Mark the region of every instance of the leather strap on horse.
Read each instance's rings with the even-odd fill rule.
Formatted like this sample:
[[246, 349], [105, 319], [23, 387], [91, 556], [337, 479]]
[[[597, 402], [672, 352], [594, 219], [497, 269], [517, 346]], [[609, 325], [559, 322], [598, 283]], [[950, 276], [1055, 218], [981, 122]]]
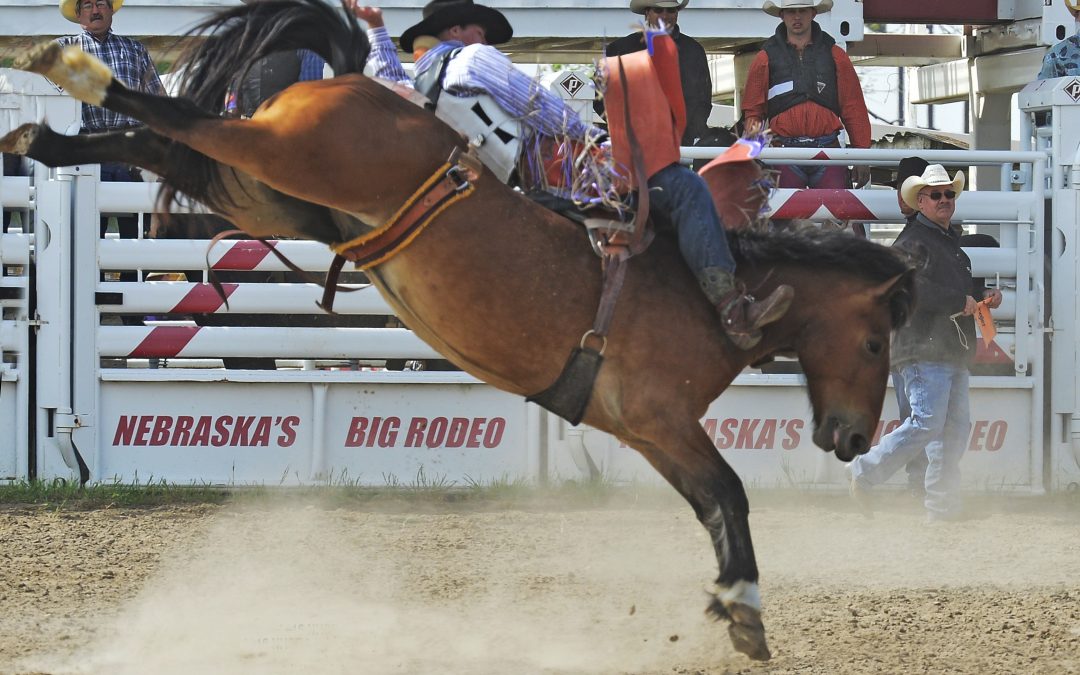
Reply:
[[454, 203], [469, 196], [475, 189], [474, 181], [479, 177], [482, 166], [476, 158], [469, 154], [463, 154], [460, 148], [455, 148], [448, 160], [427, 179], [389, 220], [377, 229], [354, 239], [334, 246], [334, 252], [362, 269], [384, 262], [410, 244], [437, 215]]
[[462, 153], [460, 148], [455, 148], [446, 162], [426, 180], [386, 223], [371, 232], [333, 247], [336, 255], [327, 273], [322, 301], [318, 305], [331, 314], [338, 277], [346, 261], [354, 262], [357, 268], [366, 269], [384, 262], [408, 246], [426, 227], [437, 216], [452, 204], [469, 196], [475, 189], [475, 182], [482, 171], [482, 164], [470, 153]]
[[[438, 215], [452, 204], [470, 195], [475, 188], [474, 183], [482, 171], [482, 165], [476, 157], [456, 147], [446, 162], [415, 191], [398, 211], [382, 226], [364, 235], [333, 247], [336, 254], [322, 282], [293, 263], [265, 239], [258, 240], [289, 269], [299, 274], [306, 282], [321, 284], [324, 289], [322, 300], [316, 304], [328, 313], [333, 314], [333, 302], [337, 292], [352, 292], [361, 289], [350, 286], [341, 286], [337, 282], [345, 263], [350, 260], [359, 268], [364, 269], [384, 262], [407, 246]], [[212, 239], [207, 251], [207, 266], [210, 282], [228, 310], [228, 298], [209, 261], [209, 252], [218, 241], [237, 234], [247, 234], [240, 230], [230, 230], [218, 234]]]
[[[638, 194], [638, 201], [633, 228], [624, 244], [613, 237], [597, 244], [603, 255], [602, 264], [604, 276], [601, 298], [593, 327], [582, 339], [582, 347], [589, 336], [598, 337], [605, 343], [615, 305], [625, 278], [625, 263], [633, 256], [645, 250], [652, 241], [653, 231], [647, 226], [650, 203], [643, 151], [638, 142], [630, 115], [630, 92], [621, 60], [617, 60], [620, 79], [624, 94], [622, 103], [627, 136]], [[603, 354], [603, 345], [598, 353]]]
[[[603, 281], [601, 295], [593, 327], [582, 336], [579, 346], [573, 349], [557, 380], [546, 390], [526, 398], [576, 425], [583, 419], [606, 348], [607, 334], [617, 301], [625, 279], [626, 263], [632, 256], [646, 249], [652, 241], [653, 232], [648, 226], [649, 196], [643, 153], [630, 122], [628, 94], [625, 76], [619, 61], [619, 73], [626, 96], [622, 99], [624, 116], [627, 121], [626, 129], [638, 192], [638, 205], [632, 232], [627, 236], [620, 231], [621, 242], [615, 235], [607, 236], [602, 231], [590, 230], [594, 245], [602, 254]], [[590, 338], [597, 338], [601, 341], [598, 350], [587, 344]]]

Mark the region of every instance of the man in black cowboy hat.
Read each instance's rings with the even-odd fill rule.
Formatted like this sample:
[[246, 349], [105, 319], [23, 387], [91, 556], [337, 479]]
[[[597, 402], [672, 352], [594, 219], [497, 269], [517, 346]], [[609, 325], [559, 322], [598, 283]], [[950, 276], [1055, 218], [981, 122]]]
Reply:
[[[423, 19], [403, 32], [399, 40], [402, 51], [413, 54], [419, 76], [420, 68], [419, 62], [427, 51], [441, 42], [456, 41], [465, 46], [476, 44], [499, 45], [509, 41], [514, 33], [505, 16], [498, 10], [466, 0], [431, 0], [422, 10]], [[395, 82], [413, 84], [401, 65], [389, 35], [384, 26], [381, 9], [359, 4], [360, 0], [346, 0], [346, 7], [369, 25], [368, 35], [372, 50], [369, 61], [375, 76]], [[423, 92], [437, 86], [438, 81], [426, 81], [416, 82], [417, 90]], [[431, 79], [440, 74], [437, 69]]]
[[[658, 27], [662, 24], [673, 39], [677, 48], [681, 81], [686, 113], [686, 126], [681, 143], [685, 146], [690, 146], [706, 132], [708, 118], [712, 109], [712, 79], [705, 50], [699, 42], [683, 33], [678, 22], [679, 11], [688, 5], [689, 0], [630, 0], [630, 11], [643, 16], [649, 26]], [[608, 44], [604, 54], [609, 57], [633, 53], [645, 49], [645, 35], [643, 31], [636, 31]], [[603, 114], [603, 101], [598, 99], [594, 107], [599, 114]]]

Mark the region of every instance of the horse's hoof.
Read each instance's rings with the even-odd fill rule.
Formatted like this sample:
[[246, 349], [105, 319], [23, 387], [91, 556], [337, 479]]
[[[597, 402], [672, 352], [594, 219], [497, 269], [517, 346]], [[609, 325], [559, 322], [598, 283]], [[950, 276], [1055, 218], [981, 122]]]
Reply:
[[759, 609], [744, 602], [732, 599], [737, 597], [755, 604], [759, 603], [756, 584], [748, 582], [738, 582], [732, 587], [714, 596], [706, 611], [718, 620], [730, 620], [729, 635], [736, 650], [755, 660], [767, 660], [771, 658]]
[[728, 608], [732, 623], [729, 626], [729, 635], [736, 650], [747, 655], [751, 659], [762, 661], [768, 660], [772, 657], [766, 641], [764, 628], [758, 610], [744, 605], [734, 605]]
[[0, 153], [5, 153], [23, 156], [27, 154], [33, 142], [37, 137], [40, 130], [38, 125], [33, 123], [28, 123], [22, 125], [0, 138]]
[[30, 49], [26, 54], [17, 58], [14, 62], [14, 67], [18, 69], [45, 75], [52, 69], [60, 58], [62, 51], [60, 44], [54, 41], [47, 41], [39, 44]]
[[51, 41], [34, 46], [26, 55], [15, 62], [17, 68], [41, 74], [62, 88], [71, 96], [85, 103], [99, 106], [103, 104], [107, 88], [112, 80], [112, 72], [101, 60], [74, 45], [63, 48], [57, 43]]

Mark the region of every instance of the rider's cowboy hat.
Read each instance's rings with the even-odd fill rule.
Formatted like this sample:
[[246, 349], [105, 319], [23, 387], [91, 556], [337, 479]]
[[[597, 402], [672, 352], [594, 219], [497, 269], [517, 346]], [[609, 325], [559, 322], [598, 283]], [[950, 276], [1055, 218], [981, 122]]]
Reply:
[[764, 4], [762, 8], [765, 13], [775, 17], [780, 17], [782, 9], [792, 9], [809, 8], [815, 10], [815, 15], [831, 11], [833, 0], [780, 0], [776, 2], [773, 0], [765, 0]]
[[[72, 22], [78, 23], [78, 5], [80, 0], [60, 0], [59, 7], [62, 14], [66, 19]], [[112, 0], [112, 8], [114, 13], [118, 11], [123, 4], [124, 0]]]
[[962, 190], [965, 184], [965, 177], [963, 171], [957, 171], [954, 177], [950, 179], [944, 167], [939, 164], [929, 164], [921, 176], [911, 176], [904, 180], [901, 189], [901, 195], [905, 203], [913, 209], [917, 209], [917, 196], [922, 188], [932, 186], [948, 186], [958, 193]]
[[1075, 0], [1071, 2], [1068, 0], [1064, 0], [1064, 3], [1067, 9], [1074, 11], [1080, 11], [1080, 0]]
[[672, 8], [680, 10], [687, 6], [689, 0], [631, 0], [630, 5], [630, 10], [634, 13], [644, 15], [647, 9], [655, 7], [668, 8]]
[[509, 41], [513, 34], [513, 30], [505, 16], [498, 10], [482, 5], [474, 4], [473, 0], [430, 0], [422, 10], [423, 20], [404, 31], [399, 39], [401, 49], [407, 53], [413, 52], [413, 42], [418, 36], [425, 35], [436, 36], [444, 30], [459, 25], [478, 24], [484, 27], [486, 44], [497, 45]]

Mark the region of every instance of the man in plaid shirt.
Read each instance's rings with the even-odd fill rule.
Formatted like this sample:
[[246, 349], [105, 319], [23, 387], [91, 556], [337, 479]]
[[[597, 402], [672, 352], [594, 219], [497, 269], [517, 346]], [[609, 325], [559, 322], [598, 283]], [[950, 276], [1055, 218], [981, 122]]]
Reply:
[[[60, 0], [60, 11], [65, 18], [82, 26], [80, 34], [57, 38], [61, 45], [79, 45], [82, 50], [99, 58], [110, 68], [115, 78], [131, 90], [161, 95], [166, 93], [147, 50], [137, 41], [115, 34], [111, 28], [114, 13], [121, 8], [124, 0]], [[118, 130], [141, 125], [135, 119], [100, 107], [83, 103], [81, 133], [97, 133]], [[132, 182], [141, 180], [137, 170], [122, 163], [102, 163], [100, 176], [103, 181]], [[136, 216], [123, 216], [117, 218], [121, 238], [138, 238], [138, 223]], [[104, 216], [101, 220], [101, 235], [104, 236], [108, 221]]]

